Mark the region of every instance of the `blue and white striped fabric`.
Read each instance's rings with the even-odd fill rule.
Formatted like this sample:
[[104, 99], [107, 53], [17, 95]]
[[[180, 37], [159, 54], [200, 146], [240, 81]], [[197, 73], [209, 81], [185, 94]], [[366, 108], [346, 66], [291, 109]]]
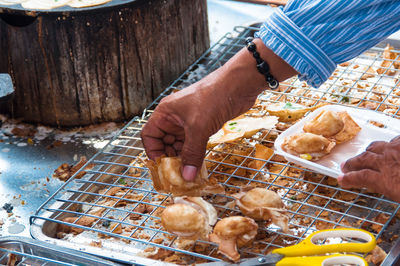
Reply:
[[276, 8], [261, 27], [260, 31], [255, 36], [261, 38], [266, 45], [295, 69], [299, 72], [300, 79], [308, 82], [312, 86], [317, 87], [327, 80], [335, 69], [337, 64], [344, 62], [358, 55], [400, 29], [400, 1], [378, 0], [292, 0], [283, 8]]

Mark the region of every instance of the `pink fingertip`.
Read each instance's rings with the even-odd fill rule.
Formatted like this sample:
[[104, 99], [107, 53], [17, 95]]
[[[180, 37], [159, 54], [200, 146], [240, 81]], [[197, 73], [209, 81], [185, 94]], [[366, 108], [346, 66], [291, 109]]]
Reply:
[[185, 165], [183, 168], [182, 174], [183, 178], [187, 181], [194, 181], [197, 173], [197, 167], [189, 165]]
[[338, 177], [337, 178], [338, 183], [341, 183], [343, 179], [344, 176], [342, 175]]

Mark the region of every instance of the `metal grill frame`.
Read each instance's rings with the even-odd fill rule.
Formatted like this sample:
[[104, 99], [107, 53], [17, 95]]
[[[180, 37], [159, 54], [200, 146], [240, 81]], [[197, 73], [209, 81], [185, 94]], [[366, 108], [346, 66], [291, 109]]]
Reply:
[[25, 265], [29, 259], [34, 259], [36, 263], [42, 263], [39, 265], [58, 265], [73, 266], [74, 264], [62, 262], [48, 258], [47, 258], [40, 256], [34, 255], [33, 252], [26, 252], [20, 251], [22, 252], [1, 248], [0, 249], [0, 253], [2, 254], [0, 257], [0, 261], [6, 260], [7, 262], [9, 254], [13, 254], [22, 257], [22, 261], [18, 261], [16, 265]]
[[[177, 238], [164, 230], [159, 224], [155, 229], [152, 220], [160, 220], [155, 214], [157, 209], [164, 208], [169, 195], [157, 192], [152, 188], [148, 168], [129, 165], [132, 160], [140, 161], [145, 159], [139, 132], [162, 98], [192, 83], [222, 65], [242, 47], [245, 38], [257, 30], [257, 26], [251, 27], [235, 27], [234, 33], [228, 33], [202, 56], [152, 103], [144, 111], [141, 117], [135, 117], [99, 152], [89, 160], [85, 166], [61, 187], [45, 202], [30, 219], [32, 235], [62, 245], [82, 249], [81, 244], [73, 245], [38, 232], [50, 224], [62, 224], [102, 234], [119, 239], [131, 241], [143, 247], [156, 247], [209, 261], [220, 261], [220, 257], [216, 257], [217, 247], [214, 243], [199, 240], [195, 243], [207, 243], [211, 248], [207, 254], [198, 253], [191, 249], [187, 250], [177, 249], [174, 244]], [[383, 227], [375, 235], [379, 240], [392, 223], [399, 221], [395, 217], [399, 211], [400, 205], [381, 196], [367, 193], [357, 190], [349, 190], [327, 185], [328, 176], [320, 175], [319, 180], [307, 180], [307, 176], [315, 174], [311, 171], [287, 162], [274, 161], [274, 156], [267, 160], [261, 160], [266, 167], [256, 170], [242, 165], [246, 161], [256, 159], [252, 156], [254, 147], [247, 155], [240, 155], [214, 149], [207, 151], [207, 155], [213, 153], [225, 156], [221, 161], [206, 160], [216, 166], [208, 171], [210, 176], [219, 175], [227, 176], [224, 185], [228, 188], [239, 188], [231, 184], [231, 180], [240, 179], [248, 183], [256, 182], [266, 187], [283, 191], [282, 196], [287, 205], [298, 204], [297, 210], [289, 210], [290, 224], [301, 229], [298, 235], [282, 233], [272, 226], [259, 229], [272, 236], [271, 241], [259, 243], [265, 248], [256, 253], [250, 248], [242, 248], [241, 253], [245, 257], [260, 256], [274, 248], [283, 246], [278, 242], [281, 237], [293, 239], [286, 244], [295, 244], [314, 231], [317, 222], [332, 223], [332, 228], [349, 226], [344, 223], [347, 219], [359, 221], [358, 228], [368, 224]], [[392, 67], [394, 60], [392, 64], [373, 82], [363, 89], [356, 86], [361, 82], [368, 84], [368, 81], [355, 80], [352, 84], [336, 86], [339, 81], [349, 73], [363, 75], [367, 70], [350, 69], [351, 64], [338, 70], [325, 85], [325, 90], [306, 87], [300, 88], [305, 90], [302, 95], [294, 95], [291, 91], [300, 87], [297, 78], [285, 83], [284, 91], [266, 91], [260, 99], [269, 102], [277, 102], [283, 97], [294, 97], [296, 102], [303, 100], [314, 101], [314, 104], [322, 103], [341, 104], [359, 108], [366, 102], [374, 103], [378, 111], [382, 105], [393, 107], [392, 117], [399, 118], [400, 106], [386, 102], [391, 97], [395, 99], [400, 97], [394, 94], [394, 90], [399, 87], [399, 78], [386, 75], [387, 70]], [[397, 79], [394, 86], [383, 96], [382, 100], [371, 100], [368, 96], [376, 94], [372, 89], [377, 86], [384, 86], [379, 82], [384, 79]], [[100, 222], [107, 221], [125, 226], [135, 226], [128, 236], [115, 233], [116, 229], [106, 230], [99, 228]], [[87, 226], [61, 221], [62, 217], [72, 215], [79, 217], [88, 217], [97, 218], [93, 225]], [[379, 61], [384, 48], [375, 47], [353, 60], [366, 60]], [[129, 263], [133, 262], [146, 264], [147, 260], [138, 258], [135, 254], [125, 254], [121, 253], [115, 256], [104, 256]], [[282, 132], [276, 129], [265, 131], [264, 138], [251, 139], [270, 146], [274, 143], [266, 137]], [[231, 209], [219, 204], [213, 204], [219, 211], [219, 219], [226, 213], [240, 213], [235, 209]], [[115, 187], [128, 189], [123, 196], [106, 196], [107, 191]], [[153, 205], [153, 210], [147, 214], [134, 211], [140, 204]], [[234, 165], [224, 161], [231, 156], [241, 157], [242, 161], [240, 165]], [[86, 170], [87, 174], [81, 179], [74, 179], [87, 165], [96, 165], [92, 170]], [[251, 178], [237, 174], [239, 168], [256, 172]], [[141, 239], [133, 236], [142, 229], [150, 234], [150, 239]], [[280, 173], [272, 173], [267, 170], [271, 163], [282, 166]], [[134, 224], [128, 219], [131, 214], [139, 215], [143, 218], [140, 224]], [[100, 207], [106, 210], [99, 216], [89, 214], [90, 208]], [[171, 236], [172, 238], [167, 245], [154, 242], [155, 238]], [[139, 200], [125, 198], [130, 192], [144, 194], [143, 198]], [[282, 177], [294, 181], [287, 187], [275, 183]], [[132, 206], [129, 211], [115, 206], [122, 201], [128, 201]], [[105, 198], [116, 200], [113, 206], [105, 206], [98, 203]], [[343, 193], [355, 194], [351, 202], [338, 198]], [[85, 251], [103, 256], [101, 249], [84, 247]], [[336, 221], [331, 221], [321, 215], [327, 211], [339, 219]], [[82, 212], [70, 209], [73, 204], [85, 206], [87, 210]], [[382, 223], [373, 220], [379, 214], [387, 215], [388, 219]], [[312, 219], [308, 225], [296, 224], [296, 220], [302, 218]], [[293, 193], [307, 193], [304, 199], [298, 200], [290, 195]], [[288, 170], [300, 170], [300, 175], [296, 177], [286, 175]], [[234, 171], [228, 174], [219, 170], [220, 167], [234, 167]], [[315, 188], [310, 191], [303, 191], [299, 185], [304, 183]], [[329, 196], [318, 194], [319, 189], [330, 190], [334, 193]], [[140, 172], [141, 176], [133, 177], [127, 173], [133, 168]], [[110, 218], [109, 214], [115, 211], [124, 213], [120, 218]], [[100, 194], [91, 190], [97, 187], [103, 187], [107, 190]], [[319, 206], [312, 203], [314, 196], [325, 203]], [[267, 181], [257, 180], [265, 174], [274, 177]], [[343, 206], [343, 211], [334, 210], [331, 206], [337, 204]], [[308, 93], [321, 93], [318, 99], [307, 96]], [[352, 96], [352, 91], [362, 92], [364, 97]], [[368, 213], [363, 217], [358, 217], [354, 210]], [[251, 148], [251, 144], [241, 143], [236, 147]], [[337, 93], [336, 102], [323, 96], [331, 96]], [[335, 87], [345, 88], [343, 92], [332, 92]], [[353, 99], [358, 99], [357, 105], [346, 103]], [[156, 203], [151, 202], [156, 195], [162, 199]], [[93, 197], [95, 201], [85, 202], [86, 197]], [[121, 180], [129, 180], [129, 187], [125, 186]], [[302, 211], [313, 209], [314, 213]], [[373, 58], [370, 53], [377, 53]], [[368, 202], [365, 207], [362, 202]], [[398, 56], [395, 60], [400, 60]]]
[[46, 243], [41, 242], [24, 237], [17, 237], [14, 236], [10, 237], [4, 237], [0, 238], [0, 261], [1, 265], [5, 265], [8, 260], [10, 254], [14, 254], [19, 259], [15, 265], [62, 265], [66, 266], [81, 265], [85, 264], [90, 265], [104, 266], [109, 265], [120, 265], [92, 256], [88, 256], [87, 254], [71, 250], [64, 249], [59, 247], [51, 246]]

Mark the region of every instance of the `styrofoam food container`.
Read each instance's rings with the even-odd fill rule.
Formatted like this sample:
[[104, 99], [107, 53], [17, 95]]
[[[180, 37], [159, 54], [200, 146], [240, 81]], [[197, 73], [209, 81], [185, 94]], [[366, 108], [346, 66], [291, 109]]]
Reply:
[[[341, 163], [363, 152], [372, 141], [389, 141], [400, 134], [400, 120], [388, 116], [382, 113], [370, 110], [337, 105], [326, 105], [315, 110], [311, 113], [280, 134], [274, 143], [276, 153], [285, 157], [289, 161], [323, 174], [336, 178], [342, 174], [340, 167]], [[282, 150], [281, 145], [286, 137], [302, 132], [304, 124], [312, 120], [323, 110], [329, 110], [338, 112], [342, 111], [346, 111], [361, 128], [361, 130], [356, 137], [349, 141], [335, 146], [329, 154], [314, 162], [306, 160], [294, 155], [288, 153]], [[370, 123], [374, 121], [385, 125], [381, 128]]]

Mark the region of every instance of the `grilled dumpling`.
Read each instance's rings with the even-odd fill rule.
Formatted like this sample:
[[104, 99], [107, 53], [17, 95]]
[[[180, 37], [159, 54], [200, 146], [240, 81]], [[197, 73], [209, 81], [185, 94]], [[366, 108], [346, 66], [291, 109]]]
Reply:
[[242, 192], [233, 196], [236, 198], [236, 204], [240, 209], [243, 214], [257, 221], [266, 221], [270, 223], [272, 222], [281, 228], [284, 232], [288, 232], [288, 221], [289, 219], [284, 208], [284, 204], [280, 196], [276, 192], [263, 188], [254, 188], [246, 192]]
[[147, 165], [150, 170], [154, 188], [159, 192], [164, 193], [172, 193], [173, 196], [193, 196], [195, 197], [210, 193], [224, 193], [224, 188], [219, 184], [211, 184], [208, 178], [208, 171], [204, 162], [200, 169], [194, 181], [190, 182], [184, 180], [181, 173], [182, 165], [182, 160], [178, 157], [159, 157], [154, 161], [148, 160]]
[[190, 239], [194, 239], [203, 238], [206, 233], [206, 217], [201, 214], [197, 209], [191, 206], [186, 204], [179, 203], [168, 206], [163, 212], [161, 216], [161, 221], [163, 226], [167, 231], [175, 234], [181, 237]]
[[305, 124], [303, 128], [304, 132], [312, 133], [314, 134], [321, 135], [328, 138], [338, 133], [343, 129], [344, 125], [344, 123], [341, 117], [335, 112], [330, 111], [328, 110], [324, 110], [316, 117], [311, 121], [309, 123]]
[[339, 117], [341, 118], [344, 123], [344, 126], [340, 132], [339, 132], [335, 135], [333, 137], [337, 144], [338, 144], [349, 141], [355, 137], [361, 129], [361, 128], [351, 117], [348, 113], [344, 111], [345, 112], [338, 112]]
[[310, 160], [315, 160], [329, 153], [335, 145], [335, 142], [331, 141], [328, 139], [322, 136], [310, 133], [299, 133], [294, 135], [286, 137], [282, 145], [282, 149], [289, 153], [294, 155], [299, 156], [306, 154], [311, 156]]
[[238, 247], [246, 246], [251, 244], [257, 234], [258, 224], [252, 219], [247, 217], [237, 216], [233, 216], [221, 219], [215, 226], [212, 234], [209, 235], [209, 240], [219, 245], [218, 251], [229, 258], [231, 260], [235, 262], [239, 261], [240, 255], [237, 250]]

